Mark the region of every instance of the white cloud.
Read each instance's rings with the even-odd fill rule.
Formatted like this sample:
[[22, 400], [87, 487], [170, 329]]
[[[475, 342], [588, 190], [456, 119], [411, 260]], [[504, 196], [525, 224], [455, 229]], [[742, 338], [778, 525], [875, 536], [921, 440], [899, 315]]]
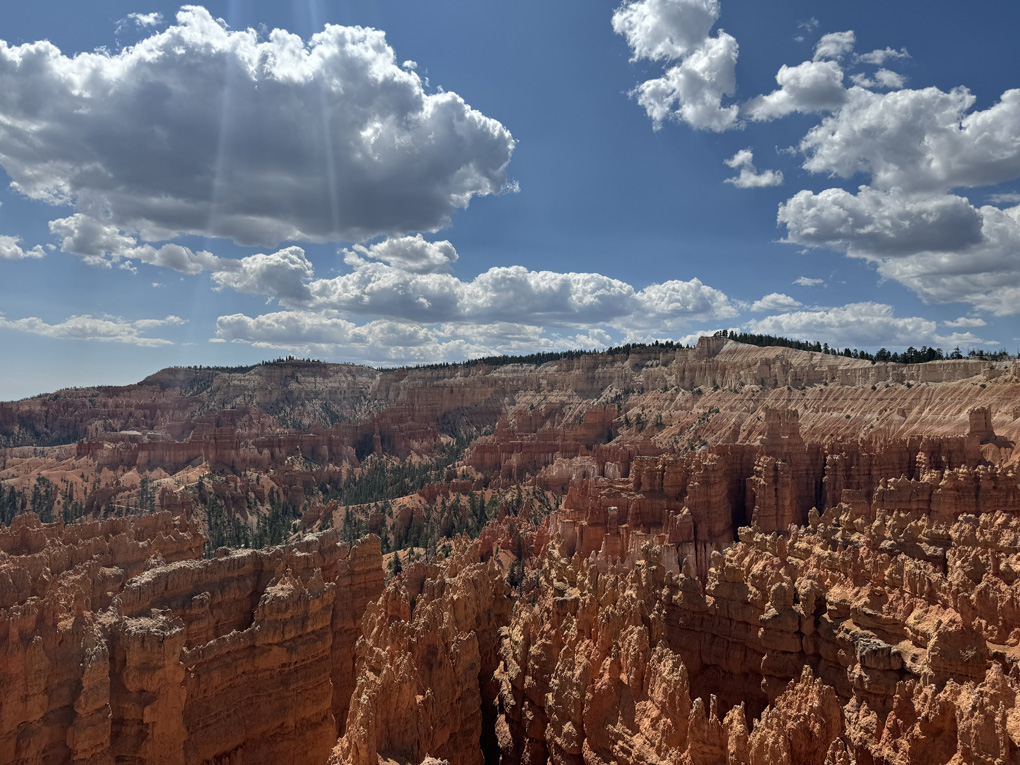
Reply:
[[976, 99], [963, 87], [947, 93], [935, 88], [919, 90], [900, 90], [879, 94], [860, 88], [851, 88], [848, 92], [849, 100], [840, 110], [809, 131], [799, 146], [807, 156], [804, 167], [811, 172], [833, 174], [847, 179], [856, 173], [870, 173], [873, 185], [883, 189], [899, 188], [912, 191], [945, 191], [953, 187], [993, 185], [1020, 176], [1020, 132], [1015, 128], [1020, 122], [1020, 90], [1006, 91], [999, 102], [985, 110], [968, 113]]
[[854, 84], [862, 88], [875, 89], [900, 89], [904, 87], [906, 81], [904, 77], [898, 73], [883, 68], [878, 70], [873, 76], [868, 76], [862, 73], [853, 74], [851, 78]]
[[923, 345], [949, 347], [956, 345], [992, 344], [968, 333], [938, 334], [936, 322], [919, 317], [897, 317], [892, 306], [871, 302], [862, 302], [836, 307], [783, 313], [748, 322], [746, 327], [752, 332], [791, 337], [795, 339], [825, 341], [834, 347], [843, 347], [904, 349], [909, 346], [919, 347]]
[[313, 297], [309, 305], [319, 310], [337, 310], [360, 315], [386, 317], [430, 323], [456, 321], [485, 324], [501, 322], [539, 326], [589, 326], [595, 323], [648, 323], [673, 324], [708, 316], [728, 316], [736, 313], [726, 296], [696, 279], [653, 284], [637, 292], [631, 284], [596, 273], [564, 273], [528, 270], [520, 266], [490, 268], [468, 282], [449, 274], [409, 272], [370, 261], [355, 268], [351, 274], [315, 281], [309, 286]]
[[[233, 342], [320, 357], [385, 364], [433, 363], [440, 361], [461, 361], [468, 358], [518, 350], [516, 341], [487, 343], [494, 338], [482, 327], [431, 328], [412, 323], [387, 320], [375, 320], [362, 325], [334, 316], [302, 311], [285, 311], [249, 317], [239, 313], [218, 318], [215, 342]], [[551, 341], [539, 331], [529, 332], [519, 348], [529, 352]]]
[[779, 208], [778, 221], [787, 225], [787, 242], [813, 247], [828, 247], [876, 263], [880, 274], [908, 286], [927, 301], [936, 303], [965, 302], [1000, 315], [1020, 312], [1020, 207], [1001, 209], [991, 206], [973, 207], [965, 198], [947, 194], [907, 194], [897, 190], [885, 192], [863, 186], [856, 196], [837, 188], [817, 193], [803, 190]]
[[877, 262], [880, 275], [899, 281], [912, 289], [926, 301], [936, 303], [964, 302], [997, 315], [1012, 315], [1020, 312], [1020, 206], [1003, 210], [988, 205], [977, 209], [981, 223], [981, 240], [974, 245], [956, 250], [941, 248], [915, 253], [908, 257], [882, 259]]
[[730, 35], [721, 32], [718, 37], [707, 40], [705, 44], [680, 64], [669, 69], [662, 77], [644, 82], [635, 89], [637, 99], [657, 129], [668, 119], [684, 122], [697, 129], [706, 129], [720, 132], [734, 126], [739, 113], [738, 105], [722, 106], [723, 98], [735, 92], [735, 65], [738, 53], [737, 41]]
[[937, 249], [955, 251], [980, 243], [982, 239], [982, 216], [966, 199], [957, 196], [933, 194], [909, 195], [898, 191], [886, 192], [862, 186], [856, 195], [837, 188], [826, 189], [818, 194], [804, 189], [778, 208], [778, 221], [787, 226], [789, 242], [812, 247], [826, 246], [846, 249], [853, 256], [877, 258], [902, 256]]
[[687, 281], [673, 280], [648, 286], [636, 294], [636, 309], [632, 318], [626, 323], [632, 326], [659, 326], [667, 330], [673, 330], [686, 325], [692, 320], [730, 318], [737, 315], [737, 311], [725, 294], [718, 290], [703, 284], [698, 278]]
[[809, 113], [831, 111], [839, 108], [847, 99], [847, 93], [843, 86], [843, 71], [837, 62], [828, 60], [804, 62], [792, 67], [783, 65], [775, 77], [780, 88], [767, 95], [758, 96], [748, 101], [744, 108], [751, 118], [758, 121], [780, 118], [794, 112]]
[[110, 267], [112, 262], [124, 257], [125, 252], [137, 247], [137, 239], [122, 234], [116, 225], [105, 224], [81, 214], [75, 214], [66, 218], [54, 220], [49, 223], [49, 228], [52, 233], [61, 238], [61, 249], [65, 252], [78, 255], [88, 264]]
[[0, 41], [0, 163], [18, 191], [36, 200], [73, 204], [79, 212], [146, 241], [164, 241], [182, 233], [231, 238], [243, 244], [274, 244], [282, 240], [359, 241], [376, 235], [442, 228], [454, 210], [466, 207], [474, 196], [497, 193], [508, 185], [505, 170], [515, 143], [506, 127], [470, 108], [455, 92], [426, 93], [419, 75], [400, 66], [380, 30], [330, 25], [307, 41], [279, 29], [260, 42], [254, 30], [230, 31], [201, 7], [185, 6], [177, 15], [177, 23], [117, 53], [102, 51], [67, 57], [48, 41], [13, 46]]
[[747, 148], [739, 151], [732, 157], [723, 162], [732, 169], [739, 169], [739, 175], [725, 180], [726, 183], [730, 183], [739, 188], [755, 188], [781, 185], [783, 181], [783, 175], [781, 171], [766, 170], [758, 174], [753, 161], [753, 154], [751, 149]]
[[897, 50], [888, 47], [884, 49], [878, 49], [862, 54], [856, 55], [855, 60], [861, 63], [881, 66], [890, 60], [908, 59], [910, 55], [905, 48]]
[[36, 317], [28, 317], [20, 319], [9, 319], [0, 314], [0, 329], [9, 329], [57, 339], [63, 339], [122, 343], [145, 347], [156, 347], [174, 344], [170, 340], [145, 336], [141, 334], [160, 327], [184, 324], [185, 320], [171, 314], [163, 319], [131, 321], [115, 317], [96, 317], [89, 315], [76, 315], [56, 324], [49, 324]]
[[149, 244], [139, 245], [135, 238], [121, 233], [116, 225], [101, 223], [81, 214], [77, 214], [50, 222], [50, 230], [61, 238], [61, 250], [80, 256], [88, 264], [110, 267], [116, 262], [122, 268], [135, 272], [134, 259], [153, 266], [165, 267], [187, 274], [210, 272], [218, 290], [227, 287], [241, 293], [263, 295], [291, 304], [306, 303], [311, 297], [308, 285], [314, 277], [313, 267], [302, 248], [293, 246], [268, 254], [259, 253], [239, 259], [222, 258], [205, 251], [195, 251], [174, 243], [167, 243], [157, 248]]
[[42, 247], [37, 245], [27, 250], [23, 248], [21, 236], [0, 235], [0, 260], [38, 259], [44, 257], [45, 253]]
[[794, 280], [793, 284], [805, 287], [810, 287], [824, 285], [825, 283], [824, 279], [801, 276]]
[[101, 222], [80, 213], [48, 223], [50, 231], [61, 239], [61, 250], [78, 256], [89, 265], [109, 267], [125, 259], [136, 259], [151, 265], [167, 267], [184, 273], [193, 274], [228, 266], [232, 261], [218, 257], [206, 251], [195, 252], [180, 245], [169, 243], [157, 248], [149, 244], [140, 245], [135, 237], [123, 234], [115, 224]]
[[789, 296], [782, 293], [771, 293], [752, 303], [749, 310], [753, 312], [761, 312], [791, 310], [797, 308], [802, 307], [802, 303]]
[[381, 261], [397, 269], [417, 273], [436, 273], [447, 272], [459, 256], [450, 241], [428, 242], [419, 234], [413, 237], [397, 237], [389, 238], [370, 246], [356, 245], [351, 249], [343, 251], [345, 262], [353, 266], [363, 265], [369, 260]]
[[719, 17], [720, 8], [718, 0], [640, 0], [636, 2], [624, 2], [614, 13], [612, 20], [614, 32], [625, 37], [633, 52], [633, 60], [671, 60], [684, 57], [701, 47]]
[[735, 126], [739, 111], [736, 105], [723, 106], [722, 100], [736, 91], [735, 66], [738, 54], [736, 39], [720, 30], [715, 37], [708, 36], [719, 15], [719, 0], [632, 0], [622, 4], [613, 15], [613, 31], [625, 37], [633, 53], [632, 62], [644, 59], [680, 63], [669, 66], [662, 76], [645, 81], [635, 88], [634, 94], [657, 130], [668, 119], [684, 122], [695, 128], [721, 131]]
[[986, 323], [983, 319], [975, 317], [959, 317], [957, 320], [948, 321], [942, 322], [945, 326], [953, 328], [973, 328], [986, 326]]
[[1020, 204], [1020, 193], [997, 193], [988, 195], [988, 201], [996, 205], [1014, 206]]
[[298, 304], [308, 301], [311, 296], [308, 284], [314, 276], [313, 267], [301, 247], [292, 246], [270, 254], [257, 254], [245, 257], [237, 261], [224, 260], [221, 268], [211, 275], [219, 288], [228, 287], [242, 293], [265, 295], [285, 303]]
[[414, 323], [386, 320], [375, 320], [360, 325], [333, 315], [301, 311], [285, 311], [253, 317], [237, 314], [220, 317], [217, 322], [217, 334], [210, 342], [233, 342], [321, 357], [389, 364], [433, 363], [439, 361], [459, 361], [475, 357], [503, 354], [521, 354], [582, 348], [589, 349], [605, 348], [614, 343], [613, 335], [599, 327], [576, 333], [559, 333], [531, 325], [502, 322], [473, 324], [459, 322], [425, 327]]
[[[882, 69], [871, 78], [857, 77], [858, 85], [847, 90], [847, 102], [809, 131], [800, 143], [806, 170], [847, 178], [863, 173], [869, 182], [853, 193], [840, 188], [799, 192], [779, 208], [778, 221], [787, 227], [787, 242], [810, 247], [827, 247], [875, 263], [881, 276], [899, 281], [932, 303], [964, 302], [1000, 315], [1018, 313], [1020, 303], [1020, 208], [978, 207], [952, 189], [997, 185], [1020, 178], [1020, 90], [1009, 90], [991, 107], [974, 112], [975, 97], [964, 87], [947, 92], [934, 88], [877, 93], [859, 86], [900, 88], [902, 77]], [[869, 53], [858, 60], [877, 64], [907, 54], [889, 50]], [[1010, 195], [989, 195], [989, 200], [1000, 205], [1016, 204]]]
[[150, 27], [157, 26], [163, 23], [163, 17], [161, 13], [157, 12], [153, 12], [146, 14], [135, 12], [130, 14], [125, 18], [139, 27]]
[[819, 61], [830, 59], [839, 60], [846, 56], [853, 48], [856, 40], [855, 33], [851, 30], [841, 32], [829, 33], [821, 37], [815, 48], [814, 60]]
[[[309, 299], [280, 298], [293, 309], [252, 317], [241, 314], [219, 317], [216, 338], [323, 356], [398, 363], [459, 359], [482, 355], [608, 346], [616, 335], [629, 340], [663, 339], [706, 320], [735, 317], [738, 312], [726, 295], [696, 279], [658, 283], [638, 290], [628, 283], [599, 274], [531, 271], [520, 266], [491, 268], [468, 281], [446, 273], [418, 273], [358, 257], [350, 274], [308, 282]], [[236, 286], [241, 280], [213, 274], [225, 286]]]
[[296, 311], [285, 311], [265, 314], [254, 318], [239, 314], [218, 317], [217, 326], [217, 338], [224, 340], [238, 340], [272, 345], [283, 348], [299, 345], [312, 346], [332, 346], [365, 345], [377, 341], [379, 345], [391, 345], [396, 340], [401, 345], [420, 345], [430, 339], [429, 333], [418, 325], [379, 321], [360, 326], [350, 321], [333, 316], [324, 316], [316, 313]]
[[186, 247], [172, 243], [168, 243], [156, 248], [151, 245], [143, 245], [139, 247], [130, 249], [124, 253], [125, 257], [136, 257], [143, 262], [151, 265], [165, 267], [187, 274], [195, 274], [204, 271], [214, 271], [224, 267], [233, 262], [229, 259], [221, 258], [207, 251], [193, 251]]

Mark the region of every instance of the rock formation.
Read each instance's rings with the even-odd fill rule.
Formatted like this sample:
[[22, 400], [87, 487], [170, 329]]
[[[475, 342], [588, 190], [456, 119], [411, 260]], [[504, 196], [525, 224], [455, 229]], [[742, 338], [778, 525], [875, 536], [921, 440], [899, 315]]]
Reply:
[[[126, 388], [82, 389], [0, 405], [0, 597], [0, 763], [62, 762], [607, 763], [890, 765], [1020, 762], [1020, 451], [1020, 374], [1012, 360], [887, 364], [704, 338], [695, 349], [652, 347], [546, 361], [378, 371], [347, 365], [286, 362], [236, 370], [165, 370]], [[272, 523], [284, 545], [243, 549]], [[238, 532], [234, 550], [204, 543], [216, 528]]]
[[363, 610], [382, 590], [382, 568], [378, 539], [369, 537], [353, 549], [338, 543], [335, 531], [308, 537], [290, 547], [230, 552], [200, 561], [202, 541], [192, 524], [162, 514], [69, 526], [40, 524], [34, 515], [19, 516], [10, 528], [0, 530], [0, 634], [4, 635], [0, 679], [0, 761], [14, 763], [53, 761], [110, 762], [203, 762], [234, 758], [249, 762], [325, 760], [337, 736], [336, 716], [346, 714], [354, 668], [349, 659]]

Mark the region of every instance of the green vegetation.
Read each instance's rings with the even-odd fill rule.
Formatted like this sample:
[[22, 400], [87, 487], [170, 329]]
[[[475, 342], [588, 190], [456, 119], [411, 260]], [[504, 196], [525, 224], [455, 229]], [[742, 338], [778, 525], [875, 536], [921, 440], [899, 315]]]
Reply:
[[444, 369], [456, 367], [472, 367], [480, 365], [497, 367], [515, 364], [539, 365], [554, 361], [597, 355], [613, 356], [620, 355], [628, 356], [632, 353], [648, 352], [658, 350], [675, 350], [689, 347], [672, 341], [655, 341], [651, 343], [630, 343], [602, 350], [584, 350], [580, 349], [537, 353], [520, 355], [502, 355], [482, 357], [456, 363], [449, 362], [402, 367], [398, 369]]
[[324, 482], [320, 487], [323, 502], [337, 500], [340, 505], [361, 505], [410, 495], [427, 484], [443, 481], [447, 470], [462, 458], [468, 446], [476, 435], [459, 437], [445, 446], [434, 460], [415, 463], [405, 460], [400, 461], [376, 458], [369, 458], [357, 473], [338, 484]]
[[17, 490], [12, 486], [5, 487], [0, 483], [0, 523], [9, 526], [13, 520], [14, 517], [27, 511], [27, 504], [23, 492]]
[[721, 330], [714, 335], [742, 343], [762, 347], [783, 347], [875, 362], [887, 362], [907, 364], [913, 364], [944, 360], [957, 360], [965, 358], [984, 360], [1002, 360], [1012, 357], [1005, 351], [991, 352], [973, 348], [964, 356], [958, 347], [947, 355], [942, 349], [922, 346], [919, 350], [911, 346], [901, 353], [891, 352], [884, 348], [875, 353], [847, 348], [840, 350], [825, 343], [800, 341], [784, 337], [725, 330]]
[[74, 499], [73, 492], [70, 485], [65, 482], [63, 492], [59, 491], [57, 485], [43, 476], [39, 476], [30, 492], [18, 490], [11, 486], [0, 485], [0, 524], [9, 525], [17, 515], [30, 512], [37, 514], [42, 522], [52, 522], [58, 518], [67, 523], [75, 522], [84, 515], [83, 503]]

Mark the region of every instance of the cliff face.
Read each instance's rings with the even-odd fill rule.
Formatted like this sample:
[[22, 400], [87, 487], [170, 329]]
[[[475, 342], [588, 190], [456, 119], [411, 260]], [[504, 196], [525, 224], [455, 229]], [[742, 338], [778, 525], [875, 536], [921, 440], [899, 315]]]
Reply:
[[388, 586], [381, 599], [365, 613], [363, 638], [357, 644], [358, 677], [345, 730], [329, 762], [372, 765], [386, 758], [417, 763], [430, 755], [447, 760], [452, 765], [472, 765], [486, 761], [483, 746], [495, 752], [491, 731], [496, 688], [492, 680], [498, 659], [499, 629], [508, 622], [511, 609], [508, 587], [493, 558], [486, 564], [479, 561], [479, 545], [459, 546], [450, 559], [437, 566], [423, 567]]
[[76, 526], [42, 525], [32, 516], [19, 516], [10, 528], [0, 530], [0, 622], [5, 648], [0, 668], [0, 760], [13, 763], [49, 761], [115, 762], [208, 762], [228, 757], [250, 762], [325, 760], [337, 737], [336, 713], [346, 713], [347, 698], [334, 703], [334, 691], [353, 684], [353, 667], [342, 659], [351, 649], [351, 633], [360, 631], [360, 613], [382, 590], [381, 554], [377, 538], [367, 538], [354, 549], [338, 543], [335, 532], [326, 532], [285, 548], [230, 553], [210, 560], [199, 560], [202, 541], [192, 525], [164, 514]]

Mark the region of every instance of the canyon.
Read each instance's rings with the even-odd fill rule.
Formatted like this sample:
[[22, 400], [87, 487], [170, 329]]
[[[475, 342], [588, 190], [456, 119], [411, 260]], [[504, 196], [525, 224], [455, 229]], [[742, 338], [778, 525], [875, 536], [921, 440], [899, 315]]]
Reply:
[[669, 345], [393, 370], [290, 360], [237, 369], [166, 369], [130, 387], [73, 389], [0, 405], [0, 759], [13, 763], [678, 763], [866, 765], [913, 763], [1014, 763], [1020, 753], [1020, 363], [977, 359], [898, 364], [736, 342], [716, 335], [688, 348]]

